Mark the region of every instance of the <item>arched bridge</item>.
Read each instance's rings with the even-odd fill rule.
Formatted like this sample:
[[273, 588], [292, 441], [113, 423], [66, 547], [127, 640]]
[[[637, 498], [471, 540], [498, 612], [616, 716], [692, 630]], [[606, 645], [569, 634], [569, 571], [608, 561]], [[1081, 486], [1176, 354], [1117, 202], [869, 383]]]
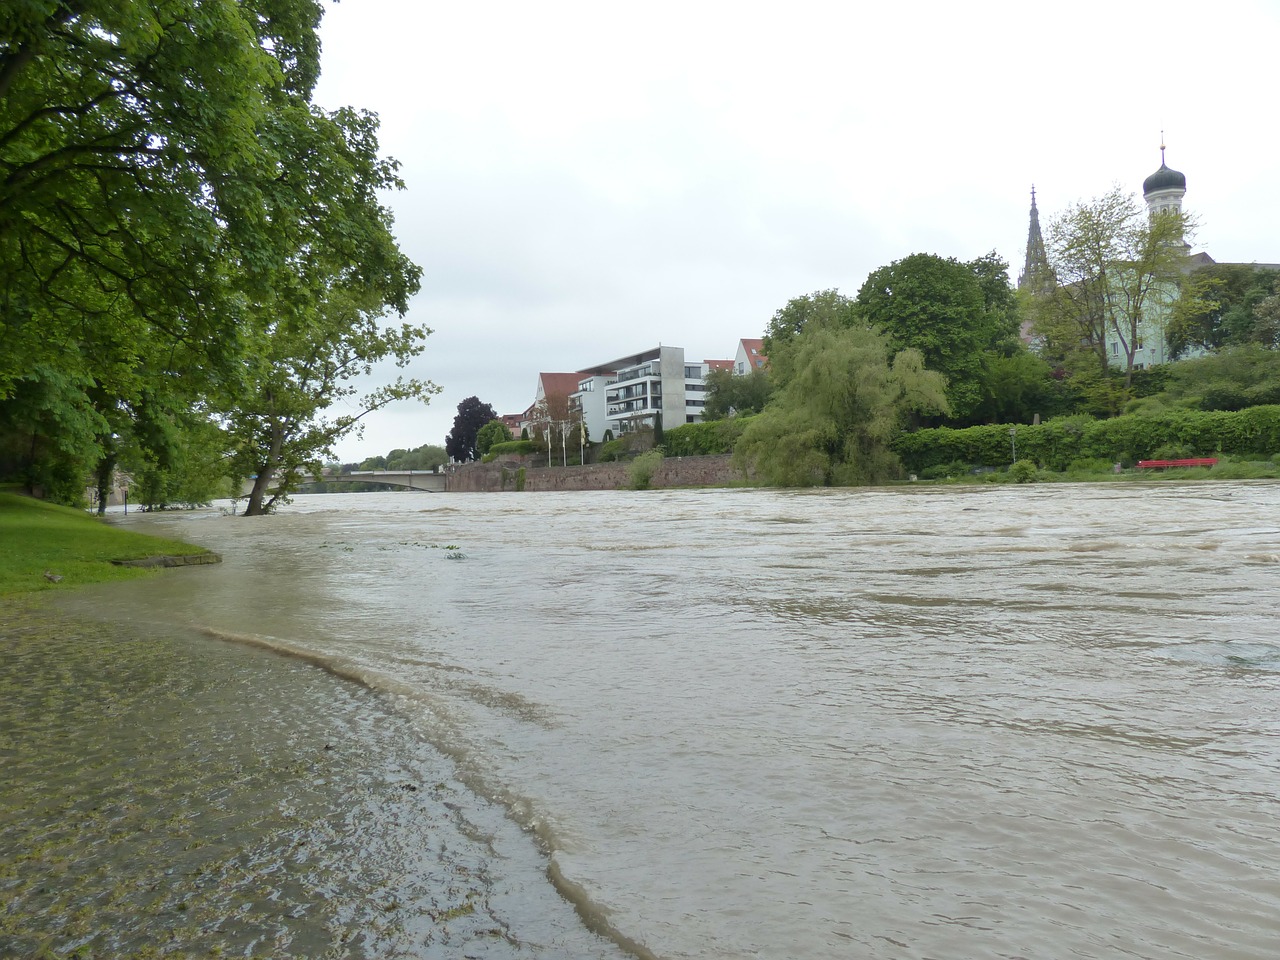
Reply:
[[[444, 492], [446, 488], [446, 474], [430, 471], [408, 470], [376, 470], [372, 471], [355, 471], [343, 473], [325, 471], [324, 473], [307, 475], [300, 478], [302, 483], [328, 482], [358, 482], [375, 483], [404, 488], [432, 492]], [[248, 478], [241, 488], [241, 497], [248, 496], [253, 490], [254, 478]]]

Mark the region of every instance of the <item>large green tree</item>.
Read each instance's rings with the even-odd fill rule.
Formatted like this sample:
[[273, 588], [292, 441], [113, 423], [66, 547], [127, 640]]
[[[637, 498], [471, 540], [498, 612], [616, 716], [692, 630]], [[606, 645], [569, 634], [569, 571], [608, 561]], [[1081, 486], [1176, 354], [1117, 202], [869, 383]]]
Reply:
[[968, 417], [983, 400], [984, 355], [999, 349], [1017, 336], [1017, 315], [1012, 291], [1008, 284], [1007, 267], [994, 253], [969, 263], [930, 254], [914, 254], [872, 272], [859, 290], [856, 300], [862, 319], [887, 334], [894, 349], [914, 348], [922, 353], [926, 367], [945, 376], [951, 415], [961, 419]]
[[227, 292], [220, 263], [228, 253], [261, 253], [261, 213], [254, 185], [266, 174], [259, 132], [274, 92], [284, 87], [311, 88], [317, 68], [319, 5], [309, 0], [239, 3], [228, 0], [21, 0], [0, 14], [0, 281], [6, 349], [0, 357], [0, 399], [41, 361], [95, 383], [107, 393], [130, 397], [147, 374], [146, 360], [178, 344], [194, 351], [202, 365], [223, 356], [236, 339], [223, 336], [218, 295]]
[[[318, 6], [308, 3], [245, 4], [114, 0], [19, 0], [0, 11], [0, 335], [0, 403], [16, 436], [30, 436], [33, 454], [20, 468], [30, 477], [47, 474], [58, 458], [42, 462], [39, 450], [79, 450], [79, 473], [94, 459], [109, 461], [147, 391], [195, 394], [208, 378], [229, 368], [237, 338], [220, 319], [221, 267], [230, 233], [255, 215], [251, 195], [237, 187], [254, 174], [258, 148], [255, 132], [267, 106], [266, 93], [290, 72], [314, 76]], [[44, 396], [44, 418], [24, 417], [25, 397]], [[270, 48], [299, 51], [291, 65], [275, 58]], [[291, 7], [303, 16], [264, 17]]]
[[925, 369], [921, 353], [912, 347], [894, 353], [889, 336], [868, 327], [819, 324], [806, 330], [795, 338], [794, 375], [783, 385], [763, 412], [751, 420], [734, 449], [737, 462], [761, 483], [783, 486], [875, 483], [894, 477], [898, 462], [887, 445], [911, 414], [945, 413], [947, 405], [943, 376]]
[[326, 113], [290, 95], [264, 126], [280, 175], [262, 193], [269, 219], [276, 223], [274, 252], [282, 254], [259, 298], [244, 305], [241, 320], [248, 347], [240, 375], [226, 394], [225, 416], [238, 474], [255, 477], [245, 515], [264, 513], [331, 455], [334, 442], [357, 431], [364, 416], [397, 400], [427, 400], [438, 389], [429, 382], [403, 376], [365, 391], [358, 385], [383, 360], [402, 367], [422, 352], [428, 328], [384, 322], [388, 309], [403, 317], [418, 286], [420, 271], [401, 253], [392, 234], [390, 213], [377, 202], [378, 191], [400, 187], [393, 163], [378, 156], [376, 117], [347, 109]]
[[796, 338], [806, 329], [816, 325], [848, 327], [859, 323], [859, 313], [853, 300], [833, 288], [793, 298], [775, 313], [767, 325], [763, 338], [763, 351], [769, 357], [772, 382], [776, 385], [783, 385], [792, 375], [792, 346]]
[[321, 112], [309, 103], [319, 67], [319, 0], [20, 0], [0, 10], [0, 320], [6, 348], [0, 355], [0, 448], [36, 451], [22, 467], [28, 475], [75, 473], [68, 450], [104, 478], [121, 455], [162, 470], [166, 451], [145, 447], [172, 434], [154, 425], [184, 408], [230, 427], [226, 442], [244, 471], [288, 476], [295, 464], [321, 454], [343, 429], [352, 429], [363, 412], [396, 398], [428, 395], [431, 385], [402, 380], [368, 393], [366, 404], [327, 422], [316, 412], [350, 393], [340, 385], [384, 357], [402, 362], [421, 349], [422, 328], [384, 328], [379, 319], [387, 308], [402, 313], [417, 283], [417, 270], [397, 251], [376, 193], [396, 184], [393, 165], [376, 157], [376, 119], [353, 111]]
[[446, 438], [445, 448], [452, 459], [459, 462], [475, 461], [478, 457], [476, 446], [477, 435], [484, 425], [499, 418], [496, 412], [490, 404], [480, 401], [478, 397], [474, 396], [463, 399], [458, 405], [452, 429]]
[[1173, 307], [1166, 332], [1170, 352], [1176, 357], [1196, 349], [1210, 350], [1255, 343], [1271, 349], [1277, 346], [1277, 331], [1259, 308], [1272, 294], [1280, 277], [1280, 271], [1243, 264], [1213, 264], [1201, 268], [1181, 279], [1179, 296]]
[[1081, 347], [1097, 361], [1100, 376], [1105, 376], [1111, 364], [1106, 346], [1109, 339], [1116, 344], [1125, 391], [1132, 383], [1136, 353], [1151, 333], [1163, 335], [1164, 319], [1177, 293], [1177, 283], [1186, 262], [1186, 244], [1195, 225], [1184, 215], [1166, 211], [1150, 217], [1138, 198], [1117, 186], [1102, 197], [1075, 205], [1049, 222], [1046, 249], [1055, 284], [1046, 295], [1037, 299], [1035, 331], [1046, 343], [1049, 353], [1069, 360]]
[[500, 420], [491, 420], [477, 431], [476, 444], [476, 452], [483, 457], [495, 443], [503, 443], [511, 440], [512, 436], [508, 427]]
[[718, 420], [734, 415], [747, 415], [761, 411], [773, 394], [773, 384], [769, 371], [762, 369], [754, 369], [744, 374], [735, 374], [730, 368], [710, 370], [705, 379], [706, 397], [703, 412], [703, 420]]

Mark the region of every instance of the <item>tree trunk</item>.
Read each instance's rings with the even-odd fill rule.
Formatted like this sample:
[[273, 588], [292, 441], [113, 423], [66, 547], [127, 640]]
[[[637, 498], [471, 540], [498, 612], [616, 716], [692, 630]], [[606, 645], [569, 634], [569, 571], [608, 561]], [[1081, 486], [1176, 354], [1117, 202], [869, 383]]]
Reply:
[[256, 516], [268, 514], [276, 498], [266, 501], [266, 494], [280, 462], [284, 440], [284, 428], [278, 424], [273, 424], [270, 429], [271, 433], [269, 448], [259, 468], [245, 511], [244, 516]]
[[268, 512], [267, 505], [263, 504], [274, 473], [272, 467], [264, 467], [257, 475], [244, 512], [244, 516], [257, 516], [264, 515]]
[[105, 515], [107, 504], [111, 490], [111, 482], [116, 463], [114, 452], [111, 448], [110, 440], [107, 445], [107, 451], [99, 461], [96, 474], [97, 500], [97, 512], [99, 516]]

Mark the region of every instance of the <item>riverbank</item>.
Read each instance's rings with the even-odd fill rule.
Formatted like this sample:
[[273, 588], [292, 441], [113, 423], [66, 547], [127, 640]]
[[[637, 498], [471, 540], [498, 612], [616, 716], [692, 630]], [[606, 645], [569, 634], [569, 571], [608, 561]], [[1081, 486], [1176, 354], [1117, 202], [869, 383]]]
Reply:
[[[191, 618], [167, 622], [133, 591], [150, 583], [91, 583], [145, 577], [195, 601], [209, 586], [205, 572], [150, 578], [148, 571], [111, 564], [122, 557], [210, 555], [200, 546], [111, 527], [76, 511], [6, 496], [0, 515], [7, 593], [0, 605], [0, 767], [0, 956], [95, 958], [229, 955], [280, 958], [442, 957], [619, 959], [617, 947], [587, 931], [547, 879], [547, 858], [498, 805], [476, 796], [455, 776], [453, 760], [436, 749], [388, 698], [309, 663], [215, 635]], [[135, 612], [124, 618], [98, 615], [114, 602]], [[44, 577], [43, 569], [65, 571], [57, 583]]]
[[450, 763], [418, 740], [373, 694], [300, 662], [213, 640], [130, 634], [49, 611], [46, 600], [26, 597], [20, 619], [9, 609], [0, 621], [7, 668], [0, 677], [0, 729], [12, 732], [0, 746], [6, 781], [0, 799], [0, 956], [157, 958], [161, 956], [342, 957], [477, 955], [492, 957], [542, 955], [520, 921], [535, 913], [540, 875], [532, 848], [513, 866], [500, 847], [501, 813], [476, 807], [452, 776]]
[[[1111, 462], [1087, 461], [1060, 472], [1040, 468], [1032, 461], [1022, 460], [1003, 469], [983, 468], [960, 462], [930, 469], [899, 483], [903, 485], [940, 484], [1059, 483], [1155, 483], [1171, 481], [1280, 479], [1280, 466], [1271, 461], [1224, 457], [1213, 467], [1154, 469], [1127, 468], [1117, 471]], [[548, 492], [628, 490], [635, 487], [630, 462], [544, 467], [530, 467], [517, 459], [504, 462], [470, 463], [455, 467], [448, 477], [449, 492]], [[649, 486], [654, 489], [753, 486], [728, 454], [667, 458], [656, 465]]]
[[1224, 457], [1212, 466], [1143, 469], [1135, 467], [1116, 469], [1115, 465], [1098, 462], [1086, 462], [1062, 471], [1046, 470], [1027, 460], [1021, 460], [1003, 469], [976, 469], [967, 464], [959, 463], [926, 471], [910, 482], [914, 484], [972, 485], [977, 484], [1042, 483], [1134, 483], [1160, 484], [1164, 482], [1270, 480], [1280, 479], [1280, 466], [1275, 461], [1251, 460]]
[[148, 575], [147, 566], [165, 565], [155, 558], [183, 558], [174, 562], [209, 562], [217, 557], [206, 549], [192, 544], [116, 528], [85, 512], [10, 493], [0, 492], [0, 581], [0, 596], [73, 587], [98, 582], [131, 579]]

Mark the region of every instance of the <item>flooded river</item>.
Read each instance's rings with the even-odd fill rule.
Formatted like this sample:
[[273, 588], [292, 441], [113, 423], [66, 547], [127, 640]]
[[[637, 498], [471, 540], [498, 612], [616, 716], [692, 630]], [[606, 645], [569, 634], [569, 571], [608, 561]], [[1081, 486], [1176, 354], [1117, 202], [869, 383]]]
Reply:
[[[225, 563], [79, 593], [67, 608], [170, 645], [165, 684], [218, 688], [204, 712], [239, 697], [208, 725], [266, 767], [254, 777], [272, 783], [271, 751], [287, 744], [306, 761], [348, 765], [302, 781], [328, 813], [310, 822], [356, 826], [309, 833], [319, 880], [276, 851], [297, 910], [319, 916], [314, 890], [338, 904], [297, 951], [345, 924], [348, 955], [724, 958], [1269, 958], [1280, 949], [1280, 484], [1220, 483], [1195, 485], [1125, 484], [794, 492], [727, 490], [505, 495], [375, 494], [300, 497], [276, 516], [250, 520], [217, 512], [127, 517], [130, 526], [201, 543], [223, 554]], [[352, 892], [368, 871], [391, 864], [376, 895]], [[431, 873], [457, 893], [453, 903], [414, 885]], [[301, 796], [267, 793], [253, 801], [275, 811]], [[248, 792], [228, 788], [227, 804], [246, 804]]]

